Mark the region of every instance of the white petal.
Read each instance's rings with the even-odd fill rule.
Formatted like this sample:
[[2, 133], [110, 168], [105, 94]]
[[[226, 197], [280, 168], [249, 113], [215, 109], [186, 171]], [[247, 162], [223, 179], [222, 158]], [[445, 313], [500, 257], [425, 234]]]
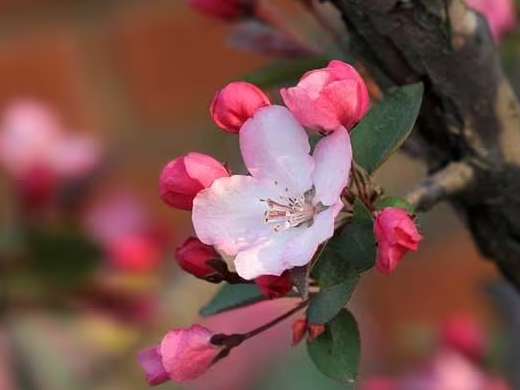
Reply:
[[263, 275], [274, 275], [278, 276], [291, 267], [291, 266], [283, 261], [283, 256], [288, 242], [296, 237], [301, 233], [296, 229], [291, 229], [272, 234], [271, 238], [248, 249], [239, 252], [235, 259], [235, 267], [238, 274], [243, 278], [247, 280], [251, 280]]
[[192, 219], [196, 234], [201, 241], [209, 245], [213, 245], [226, 254], [232, 256], [242, 249], [247, 248], [265, 240], [273, 233], [272, 227], [264, 222], [266, 205], [261, 199], [274, 198], [269, 186], [250, 176], [235, 175], [218, 179], [209, 188], [198, 193], [193, 202]]
[[310, 154], [310, 146], [308, 140], [308, 136], [303, 128], [285, 107], [272, 105], [261, 109], [250, 119], [244, 125], [240, 131], [240, 146], [244, 161], [251, 175], [260, 179], [268, 179], [282, 187], [283, 192], [287, 186], [289, 194], [302, 194], [312, 187], [311, 175], [314, 168], [314, 162]]
[[310, 261], [317, 250], [319, 245], [333, 236], [334, 232], [334, 219], [343, 207], [342, 202], [339, 202], [320, 213], [315, 217], [313, 225], [303, 230], [299, 235], [288, 242], [281, 261], [290, 268], [306, 265]]
[[315, 162], [315, 168], [312, 176], [314, 185], [316, 190], [316, 204], [319, 200], [325, 205], [331, 205], [337, 202], [343, 190], [348, 182], [351, 166], [352, 156], [352, 152], [349, 134], [343, 126], [322, 139], [316, 146], [313, 155]]

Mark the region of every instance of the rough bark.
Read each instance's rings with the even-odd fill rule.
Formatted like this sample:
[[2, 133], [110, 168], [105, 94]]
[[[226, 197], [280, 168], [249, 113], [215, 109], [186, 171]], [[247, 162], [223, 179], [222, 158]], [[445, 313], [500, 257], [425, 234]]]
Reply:
[[[432, 205], [437, 198], [448, 197], [465, 221], [482, 253], [493, 260], [508, 279], [520, 290], [520, 105], [502, 71], [497, 52], [484, 19], [466, 7], [462, 0], [329, 0], [339, 9], [348, 28], [354, 54], [367, 66], [375, 80], [384, 88], [421, 81], [425, 84], [425, 99], [409, 150], [425, 161], [432, 175], [446, 179], [440, 172], [443, 168], [464, 165], [463, 172], [470, 175], [463, 186], [459, 180], [453, 180], [458, 186], [454, 192], [447, 188], [437, 188], [437, 195], [427, 200]], [[427, 191], [418, 197], [416, 201], [423, 201]], [[429, 178], [425, 185], [433, 185]]]

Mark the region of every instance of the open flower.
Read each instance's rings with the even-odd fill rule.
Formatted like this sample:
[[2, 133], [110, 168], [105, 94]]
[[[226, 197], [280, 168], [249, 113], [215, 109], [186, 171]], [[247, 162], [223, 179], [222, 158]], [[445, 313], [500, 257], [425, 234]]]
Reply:
[[311, 260], [319, 245], [333, 235], [335, 218], [343, 206], [340, 196], [347, 183], [350, 170], [352, 154], [349, 135], [343, 127], [321, 140], [311, 156], [308, 137], [304, 129], [285, 107], [273, 105], [258, 110], [254, 116], [245, 123], [239, 133], [241, 152], [246, 166], [251, 176], [236, 175], [218, 179], [208, 188], [200, 192], [194, 199], [192, 217], [196, 234], [201, 241], [216, 248], [228, 256], [236, 256], [234, 261], [237, 272], [241, 277], [250, 280], [263, 275], [281, 275], [285, 270], [306, 264]]
[[144, 351], [139, 354], [139, 361], [145, 372], [147, 381], [151, 385], [157, 385], [170, 380], [180, 383], [195, 379], [208, 370], [221, 350], [221, 348], [211, 343], [213, 333], [205, 327], [198, 325], [194, 325], [186, 329], [178, 329], [168, 332], [159, 346], [152, 347]]

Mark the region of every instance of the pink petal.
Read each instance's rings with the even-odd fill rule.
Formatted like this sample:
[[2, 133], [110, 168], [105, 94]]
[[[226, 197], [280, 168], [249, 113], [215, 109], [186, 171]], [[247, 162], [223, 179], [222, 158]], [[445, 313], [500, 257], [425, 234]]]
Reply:
[[190, 328], [170, 331], [163, 339], [160, 346], [160, 351], [162, 358], [163, 365], [173, 381], [180, 383], [195, 379], [204, 373], [212, 364], [220, 350], [209, 342], [213, 335], [209, 330], [199, 325], [195, 325]]
[[264, 275], [269, 275], [280, 276], [286, 270], [293, 267], [283, 259], [287, 243], [292, 239], [300, 235], [299, 229], [290, 229], [288, 230], [275, 233], [268, 239], [238, 253], [234, 261], [237, 273], [243, 278], [247, 280], [251, 280]]
[[316, 199], [320, 201], [325, 205], [329, 206], [337, 202], [343, 190], [348, 182], [351, 166], [352, 156], [352, 151], [350, 142], [350, 138], [346, 129], [342, 127], [324, 138], [317, 144], [313, 154], [315, 162], [315, 169], [312, 176], [316, 192]]
[[330, 130], [338, 128], [341, 124], [337, 116], [335, 111], [331, 109], [328, 99], [319, 99], [319, 96], [314, 97], [315, 93], [299, 87], [283, 89], [280, 92], [284, 102], [301, 124], [308, 129], [317, 130]]
[[166, 371], [162, 363], [159, 347], [155, 346], [143, 351], [139, 353], [138, 360], [145, 372], [147, 382], [151, 385], [158, 385], [165, 382], [169, 380], [169, 375]]
[[271, 186], [252, 177], [236, 175], [234, 176], [217, 179], [211, 187], [200, 192], [195, 198], [193, 204], [192, 221], [198, 238], [205, 244], [215, 246], [220, 250], [231, 256], [241, 250], [252, 246], [268, 238], [273, 232], [272, 227], [265, 223], [266, 204], [261, 199], [274, 198]]
[[301, 194], [310, 189], [312, 185], [311, 176], [314, 166], [313, 159], [309, 156], [310, 148], [306, 132], [285, 107], [279, 106], [270, 106], [258, 110], [254, 116], [244, 124], [240, 132], [240, 146], [244, 161], [251, 175], [258, 179], [267, 179], [281, 186], [288, 187], [288, 192]]
[[339, 202], [323, 211], [314, 218], [314, 222], [312, 226], [308, 228], [304, 228], [299, 235], [288, 242], [283, 257], [283, 262], [292, 268], [305, 265], [310, 261], [321, 243], [332, 237], [334, 230], [334, 219], [343, 207], [343, 203]]
[[201, 153], [192, 152], [187, 154], [184, 159], [184, 163], [187, 174], [192, 178], [198, 180], [202, 185], [205, 188], [209, 187], [217, 178], [229, 176], [229, 173], [223, 165], [212, 157]]
[[56, 172], [66, 177], [75, 177], [87, 174], [96, 166], [100, 159], [100, 147], [94, 140], [86, 136], [70, 136], [62, 138], [61, 142], [55, 144], [52, 155], [50, 157], [50, 161]]

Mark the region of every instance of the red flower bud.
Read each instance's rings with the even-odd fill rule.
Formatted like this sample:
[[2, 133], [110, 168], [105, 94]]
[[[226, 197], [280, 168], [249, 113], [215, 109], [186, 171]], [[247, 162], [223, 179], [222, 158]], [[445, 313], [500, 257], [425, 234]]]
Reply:
[[442, 344], [457, 351], [478, 362], [481, 361], [485, 354], [486, 346], [486, 338], [484, 333], [474, 319], [468, 316], [458, 316], [450, 319], [444, 324], [440, 335]]
[[291, 290], [293, 286], [292, 281], [288, 272], [286, 271], [280, 276], [275, 276], [267, 275], [256, 278], [255, 282], [260, 289], [263, 295], [270, 299], [279, 298], [284, 296], [288, 294]]
[[309, 342], [313, 342], [315, 340], [321, 335], [325, 332], [326, 328], [325, 325], [310, 325], [309, 328], [309, 333], [308, 340]]
[[216, 252], [214, 248], [203, 243], [198, 239], [194, 237], [190, 237], [177, 249], [175, 254], [179, 264], [183, 270], [201, 279], [206, 279], [218, 273], [208, 262], [212, 260], [217, 260], [222, 257]]
[[271, 104], [269, 99], [264, 92], [254, 85], [246, 82], [232, 82], [218, 92], [214, 98], [210, 108], [211, 117], [217, 125], [224, 130], [231, 133], [238, 133], [245, 122], [254, 115], [258, 109], [267, 106]]
[[113, 266], [121, 270], [129, 272], [146, 272], [154, 270], [160, 265], [162, 258], [162, 252], [160, 243], [153, 238], [142, 234], [136, 235], [124, 235], [114, 240], [109, 244], [110, 260]]
[[244, 17], [253, 15], [255, 6], [256, 0], [189, 0], [188, 3], [190, 6], [198, 11], [207, 15], [213, 17], [226, 21], [235, 21]]
[[385, 208], [377, 215], [374, 227], [375, 234], [378, 244], [378, 253], [376, 266], [379, 271], [386, 274], [393, 272], [405, 254], [409, 251], [416, 251], [422, 238], [413, 219], [405, 210], [398, 208]]
[[304, 338], [307, 331], [307, 321], [304, 317], [293, 322], [292, 327], [292, 345], [295, 346], [299, 344], [303, 339]]
[[210, 186], [216, 179], [229, 176], [229, 173], [223, 165], [210, 156], [198, 153], [190, 153], [185, 156], [177, 158], [166, 165], [163, 170], [160, 177], [160, 195], [163, 201], [169, 205], [180, 209], [191, 210], [193, 201], [198, 192]]

